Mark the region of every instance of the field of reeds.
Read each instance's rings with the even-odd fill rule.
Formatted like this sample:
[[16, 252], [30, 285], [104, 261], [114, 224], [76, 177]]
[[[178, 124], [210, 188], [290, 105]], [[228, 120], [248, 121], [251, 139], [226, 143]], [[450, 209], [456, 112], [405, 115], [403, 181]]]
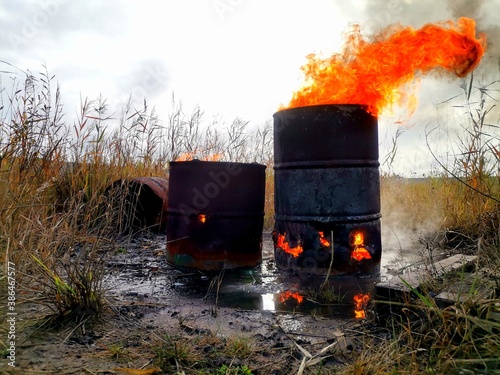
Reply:
[[[2, 312], [7, 308], [8, 264], [16, 265], [16, 307], [20, 312], [26, 304], [40, 306], [36, 318], [49, 322], [45, 328], [50, 330], [54, 323], [78, 325], [90, 323], [106, 312], [106, 299], [102, 283], [106, 254], [116, 252], [121, 237], [134, 234], [121, 230], [120, 222], [126, 218], [120, 204], [110, 206], [104, 193], [114, 180], [140, 176], [168, 177], [168, 162], [188, 153], [198, 158], [219, 154], [221, 160], [267, 164], [265, 228], [272, 228], [273, 221], [272, 124], [268, 123], [257, 126], [241, 118], [225, 124], [205, 116], [201, 107], [186, 111], [181, 102], [172, 98], [170, 115], [165, 120], [144, 102], [139, 105], [130, 101], [120, 113], [110, 113], [105, 99], [82, 100], [78, 117], [72, 120], [64, 115], [62, 94], [54, 78], [46, 71], [36, 74], [17, 75], [9, 91], [2, 86], [0, 109], [0, 255], [2, 266], [0, 277]], [[405, 214], [394, 219], [406, 222], [411, 229], [426, 226], [430, 219], [435, 227], [430, 237], [422, 238], [422, 247], [427, 251], [440, 249], [478, 255], [478, 266], [496, 272], [497, 294], [500, 287], [498, 271], [500, 267], [500, 142], [495, 105], [498, 99], [498, 82], [478, 87], [472, 80], [465, 87], [461, 102], [463, 134], [457, 141], [453, 164], [443, 164], [435, 176], [414, 180], [388, 175], [382, 175], [382, 214], [390, 220], [394, 212]], [[363, 352], [342, 371], [351, 374], [500, 373], [500, 298], [481, 301], [479, 308], [466, 300], [447, 310], [439, 310], [432, 299], [422, 298], [418, 322], [392, 321], [390, 337], [365, 336]], [[7, 352], [6, 329], [1, 321], [0, 352]], [[228, 365], [220, 374], [252, 373], [249, 367], [234, 373]], [[327, 368], [314, 367], [304, 373], [330, 373]], [[165, 353], [160, 350], [157, 358], [160, 364]]]

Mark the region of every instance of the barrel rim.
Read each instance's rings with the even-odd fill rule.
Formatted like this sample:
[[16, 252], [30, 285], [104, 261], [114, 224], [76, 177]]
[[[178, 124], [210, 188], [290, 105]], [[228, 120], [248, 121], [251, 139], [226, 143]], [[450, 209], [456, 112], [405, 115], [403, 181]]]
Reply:
[[179, 165], [177, 164], [186, 165], [195, 165], [199, 166], [202, 162], [205, 165], [236, 165], [254, 168], [261, 168], [266, 169], [267, 167], [266, 165], [254, 162], [251, 163], [247, 162], [242, 162], [220, 161], [208, 161], [197, 159], [192, 159], [194, 160], [182, 161], [169, 161], [169, 165]]
[[319, 108], [331, 108], [338, 107], [342, 108], [351, 107], [357, 107], [354, 109], [364, 109], [367, 114], [372, 116], [376, 118], [368, 109], [372, 107], [367, 104], [346, 103], [348, 104], [340, 103], [335, 104], [321, 104], [309, 105], [297, 106], [281, 109], [274, 113], [273, 118], [280, 114], [287, 111], [294, 111], [305, 110], [309, 108], [313, 109], [314, 108], [318, 109]]

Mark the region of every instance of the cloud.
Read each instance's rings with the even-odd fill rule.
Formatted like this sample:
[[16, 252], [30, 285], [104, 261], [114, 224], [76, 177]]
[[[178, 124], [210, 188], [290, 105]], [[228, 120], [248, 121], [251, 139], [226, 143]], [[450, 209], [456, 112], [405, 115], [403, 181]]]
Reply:
[[0, 30], [0, 42], [7, 59], [22, 53], [43, 60], [44, 54], [60, 47], [61, 43], [69, 41], [76, 34], [84, 32], [88, 35], [105, 35], [109, 37], [117, 36], [125, 30], [129, 21], [128, 14], [123, 7], [123, 3], [116, 0], [100, 1], [83, 1], [75, 2], [67, 0], [27, 0], [23, 1], [7, 1], [2, 3], [3, 7], [2, 26]]
[[119, 78], [117, 86], [119, 94], [122, 98], [131, 96], [131, 98], [134, 102], [138, 101], [142, 101], [142, 99], [153, 100], [155, 96], [165, 91], [169, 86], [169, 75], [167, 67], [163, 60], [156, 58], [150, 57], [132, 63], [129, 67], [128, 71]]

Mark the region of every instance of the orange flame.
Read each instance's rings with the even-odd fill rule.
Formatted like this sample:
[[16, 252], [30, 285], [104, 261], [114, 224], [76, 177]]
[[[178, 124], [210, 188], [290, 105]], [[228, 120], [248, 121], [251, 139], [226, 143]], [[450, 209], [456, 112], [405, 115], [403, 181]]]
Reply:
[[196, 156], [197, 152], [187, 152], [189, 153], [184, 153], [179, 156], [175, 161], [191, 161], [195, 159], [201, 160], [204, 161], [218, 161], [222, 158], [222, 154], [218, 153], [201, 157]]
[[319, 238], [321, 245], [325, 247], [329, 247], [330, 246], [330, 242], [324, 237], [324, 232], [318, 232], [319, 236]]
[[198, 221], [202, 223], [205, 223], [207, 218], [206, 219], [206, 215], [202, 214], [199, 214], [198, 217]]
[[368, 294], [358, 294], [353, 297], [354, 301], [355, 307], [354, 311], [356, 320], [357, 319], [361, 319], [366, 318], [366, 314], [365, 309], [367, 305], [370, 300], [370, 295]]
[[371, 259], [371, 256], [367, 249], [363, 247], [358, 247], [354, 249], [351, 255], [351, 258], [356, 260], [359, 261], [360, 261], [364, 259]]
[[285, 291], [280, 294], [280, 302], [283, 303], [291, 298], [295, 299], [299, 304], [303, 302], [304, 297], [297, 292], [293, 292], [293, 293], [289, 291]]
[[277, 239], [276, 243], [276, 247], [280, 248], [284, 251], [290, 254], [295, 257], [298, 257], [303, 251], [303, 247], [299, 244], [295, 247], [290, 247], [289, 243], [285, 240], [285, 236], [280, 234], [279, 233]]
[[409, 88], [417, 73], [428, 73], [435, 71], [447, 72], [462, 78], [475, 69], [484, 54], [486, 43], [486, 36], [482, 33], [475, 37], [475, 20], [467, 18], [459, 18], [456, 23], [450, 21], [434, 24], [428, 24], [417, 30], [399, 25], [390, 25], [369, 41], [362, 37], [359, 26], [355, 26], [353, 31], [348, 36], [342, 51], [326, 58], [313, 54], [307, 56], [308, 61], [301, 69], [305, 76], [304, 86], [293, 94], [292, 99], [286, 108], [323, 104], [359, 104], [366, 105], [368, 110], [376, 116], [384, 109], [396, 105], [407, 108], [410, 116], [416, 107], [415, 88]]
[[356, 246], [362, 246], [364, 241], [364, 237], [363, 233], [359, 232], [355, 232], [353, 236], [353, 245]]
[[364, 244], [364, 236], [362, 232], [355, 232], [353, 235], [353, 243], [354, 249], [352, 253], [351, 254], [351, 259], [354, 259], [359, 262], [360, 261], [364, 259], [371, 259], [371, 255], [366, 248]]

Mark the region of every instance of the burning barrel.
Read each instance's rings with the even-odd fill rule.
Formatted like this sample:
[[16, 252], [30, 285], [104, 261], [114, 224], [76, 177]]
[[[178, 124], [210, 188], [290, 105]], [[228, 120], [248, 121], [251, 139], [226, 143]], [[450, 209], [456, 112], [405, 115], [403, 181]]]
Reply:
[[265, 166], [253, 163], [217, 162], [193, 160], [181, 162], [170, 162], [169, 183], [169, 203], [167, 219], [167, 261], [176, 266], [182, 266], [205, 270], [231, 269], [241, 267], [260, 265], [262, 257], [262, 234], [264, 213], [265, 185]]
[[275, 228], [273, 235], [276, 265], [283, 269], [302, 270], [312, 274], [331, 275], [359, 273], [372, 274], [379, 272], [381, 255], [380, 216], [380, 192], [377, 118], [368, 113], [362, 105], [319, 105], [291, 108], [274, 113], [275, 206]]

